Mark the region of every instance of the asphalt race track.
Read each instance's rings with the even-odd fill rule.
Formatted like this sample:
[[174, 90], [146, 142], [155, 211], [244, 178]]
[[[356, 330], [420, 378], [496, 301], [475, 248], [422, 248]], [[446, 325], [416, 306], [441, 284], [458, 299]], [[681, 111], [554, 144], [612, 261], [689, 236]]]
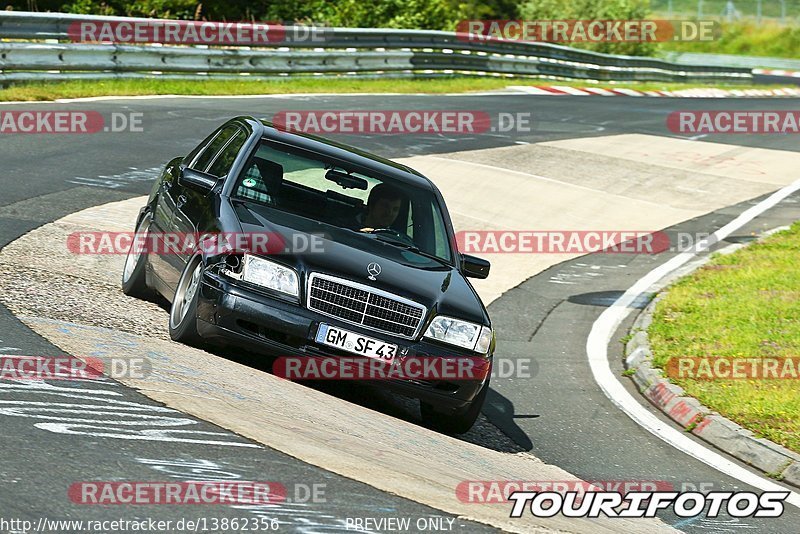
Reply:
[[[407, 492], [391, 493], [313, 465], [192, 416], [170, 409], [130, 388], [109, 380], [91, 384], [68, 382], [48, 386], [0, 382], [0, 482], [0, 516], [24, 519], [118, 519], [122, 517], [173, 519], [204, 517], [277, 517], [284, 532], [347, 532], [348, 518], [433, 518], [457, 532], [483, 532], [497, 529], [419, 503]], [[0, 248], [41, 226], [87, 208], [147, 194], [159, 167], [175, 156], [185, 154], [213, 129], [235, 114], [268, 117], [281, 110], [345, 109], [481, 110], [493, 115], [531, 113], [533, 130], [453, 136], [429, 135], [331, 135], [336, 139], [391, 158], [407, 158], [554, 143], [631, 134], [679, 139], [665, 128], [666, 115], [675, 110], [795, 110], [797, 99], [699, 99], [612, 97], [543, 97], [503, 92], [484, 95], [308, 96], [249, 98], [148, 98], [2, 105], [0, 111], [39, 109], [142, 113], [144, 132], [99, 133], [92, 135], [4, 135], [0, 142], [2, 169], [0, 204]], [[638, 425], [606, 397], [594, 379], [586, 355], [586, 340], [598, 316], [636, 281], [673, 255], [668, 252], [657, 255], [592, 254], [555, 263], [492, 301], [488, 308], [497, 334], [498, 355], [511, 360], [532, 359], [535, 371], [530, 378], [495, 378], [479, 428], [461, 437], [463, 445], [475, 445], [510, 455], [529, 453], [584, 480], [659, 480], [685, 490], [759, 490], [679, 451]], [[264, 509], [218, 506], [211, 511], [155, 507], [78, 506], [69, 501], [65, 488], [81, 480], [191, 480], [195, 477], [213, 480], [280, 480], [289, 489], [289, 503]], [[58, 425], [58, 412], [47, 411], [57, 403], [79, 411], [103, 410], [107, 400], [128, 402], [137, 412], [176, 419], [176, 427], [189, 429], [183, 439], [131, 440], [45, 431], [43, 425]], [[788, 504], [782, 517], [774, 519], [678, 518], [665, 513], [660, 519], [683, 532], [798, 532], [800, 509]], [[0, 355], [61, 355], [63, 351], [18, 320], [6, 306], [0, 306]], [[767, 195], [761, 194], [670, 225], [667, 234], [714, 232]], [[800, 194], [794, 194], [744, 226], [716, 248], [800, 219]], [[326, 393], [412, 423], [419, 420], [413, 405], [353, 388], [325, 387]], [[698, 135], [693, 142], [728, 145], [733, 154], [741, 147], [800, 153], [792, 135]], [[623, 369], [620, 339], [634, 318], [633, 313], [607, 346], [612, 370], [619, 376]], [[496, 168], [550, 176], [530, 158], [522, 169], [517, 160], [491, 161]], [[620, 378], [632, 394], [667, 426], [675, 426], [642, 399], [628, 379]], [[309, 499], [314, 484], [324, 488], [325, 498]], [[700, 192], [693, 201], [698, 205], [714, 200]], [[569, 173], [571, 161], [563, 161], [559, 172]], [[658, 204], [658, 189], [649, 200]], [[280, 405], [263, 409], [281, 411]]]

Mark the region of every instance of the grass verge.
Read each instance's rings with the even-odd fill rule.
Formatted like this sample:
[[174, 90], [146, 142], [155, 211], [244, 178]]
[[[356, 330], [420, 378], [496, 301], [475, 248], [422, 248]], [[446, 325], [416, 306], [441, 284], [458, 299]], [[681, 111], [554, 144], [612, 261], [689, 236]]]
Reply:
[[[667, 51], [760, 56], [795, 59], [800, 56], [800, 26], [794, 25], [784, 25], [766, 22], [758, 24], [752, 21], [731, 22], [721, 22], [721, 35], [713, 41], [671, 41], [659, 43], [659, 50]], [[769, 67], [769, 61], [765, 61], [765, 66]]]
[[491, 90], [504, 87], [510, 84], [509, 79], [460, 77], [425, 80], [421, 79], [357, 79], [351, 78], [329, 79], [317, 79], [309, 77], [299, 77], [285, 80], [252, 80], [152, 79], [80, 80], [57, 82], [42, 82], [13, 85], [0, 91], [0, 100], [52, 100], [58, 98], [75, 98], [93, 96], [127, 96], [150, 95], [234, 95], [279, 94], [327, 92], [336, 93], [360, 93], [365, 92], [388, 93], [417, 93], [421, 92], [438, 93]]
[[[510, 85], [561, 85], [603, 87], [612, 84], [571, 81], [557, 81], [526, 78], [470, 77], [465, 76], [433, 79], [328, 79], [298, 78], [283, 80], [171, 80], [146, 79], [82, 80], [17, 84], [0, 90], [0, 101], [38, 101], [99, 96], [186, 95], [244, 95], [310, 93], [453, 93], [502, 89]], [[614, 83], [613, 87], [647, 90], [673, 90], [698, 88], [701, 84], [645, 83]], [[724, 89], [770, 88], [776, 86], [752, 85], [719, 85]]]
[[[776, 234], [729, 255], [718, 255], [702, 268], [673, 286], [658, 305], [649, 332], [655, 365], [663, 368], [671, 358], [690, 357], [786, 358], [800, 356], [800, 273], [797, 268], [797, 259], [800, 252], [800, 221], [787, 230]], [[687, 393], [712, 409], [764, 437], [800, 453], [800, 380], [759, 379], [697, 380], [673, 378]]]

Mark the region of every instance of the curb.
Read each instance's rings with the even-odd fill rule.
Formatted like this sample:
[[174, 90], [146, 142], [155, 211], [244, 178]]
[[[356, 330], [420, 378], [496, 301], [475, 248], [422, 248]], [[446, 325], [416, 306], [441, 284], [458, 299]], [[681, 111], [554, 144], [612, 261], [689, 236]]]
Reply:
[[[645, 307], [635, 320], [630, 331], [632, 335], [625, 348], [625, 369], [636, 371], [631, 377], [640, 393], [662, 412], [688, 432], [743, 462], [762, 471], [768, 476], [800, 488], [800, 455], [767, 439], [757, 437], [750, 431], [701, 404], [697, 399], [687, 396], [682, 388], [665, 378], [662, 370], [652, 367], [652, 353], [647, 333], [656, 305], [663, 297], [663, 291]], [[680, 274], [686, 276], [704, 264], [707, 259], [696, 263], [690, 271]], [[742, 248], [734, 244], [733, 249]]]
[[787, 70], [781, 69], [753, 69], [753, 74], [757, 74], [777, 76], [781, 76], [796, 77], [800, 78], [800, 71]]
[[532, 86], [514, 85], [507, 88], [530, 94], [557, 96], [561, 95], [584, 96], [629, 96], [640, 97], [645, 96], [658, 97], [705, 98], [731, 98], [754, 97], [795, 97], [800, 96], [800, 88], [792, 88], [788, 87], [773, 89], [734, 89], [730, 90], [710, 88], [692, 88], [673, 91], [642, 91], [624, 88], [602, 87], [543, 86]]

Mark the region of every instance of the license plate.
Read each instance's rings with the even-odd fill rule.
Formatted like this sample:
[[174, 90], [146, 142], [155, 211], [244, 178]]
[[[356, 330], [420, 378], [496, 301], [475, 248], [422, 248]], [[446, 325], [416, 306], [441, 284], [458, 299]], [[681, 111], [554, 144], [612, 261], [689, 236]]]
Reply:
[[325, 324], [321, 323], [316, 336], [316, 342], [325, 345], [338, 348], [351, 353], [381, 360], [387, 363], [391, 363], [397, 352], [397, 345], [385, 343], [379, 340], [375, 339]]

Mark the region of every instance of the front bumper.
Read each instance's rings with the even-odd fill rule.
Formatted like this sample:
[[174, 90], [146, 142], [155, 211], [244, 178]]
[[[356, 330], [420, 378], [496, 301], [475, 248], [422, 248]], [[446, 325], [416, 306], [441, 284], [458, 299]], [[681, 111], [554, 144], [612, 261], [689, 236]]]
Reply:
[[[311, 311], [292, 299], [275, 297], [242, 287], [217, 274], [206, 272], [203, 276], [198, 303], [198, 331], [202, 337], [216, 343], [240, 346], [271, 356], [334, 357], [355, 357], [355, 355], [316, 343], [315, 337], [321, 322], [397, 345], [402, 358], [423, 358], [471, 356], [475, 354], [460, 353], [458, 348], [450, 348], [427, 342], [395, 338]], [[384, 379], [370, 383], [428, 403], [445, 413], [460, 410], [467, 406], [479, 392], [485, 380], [434, 380]]]

